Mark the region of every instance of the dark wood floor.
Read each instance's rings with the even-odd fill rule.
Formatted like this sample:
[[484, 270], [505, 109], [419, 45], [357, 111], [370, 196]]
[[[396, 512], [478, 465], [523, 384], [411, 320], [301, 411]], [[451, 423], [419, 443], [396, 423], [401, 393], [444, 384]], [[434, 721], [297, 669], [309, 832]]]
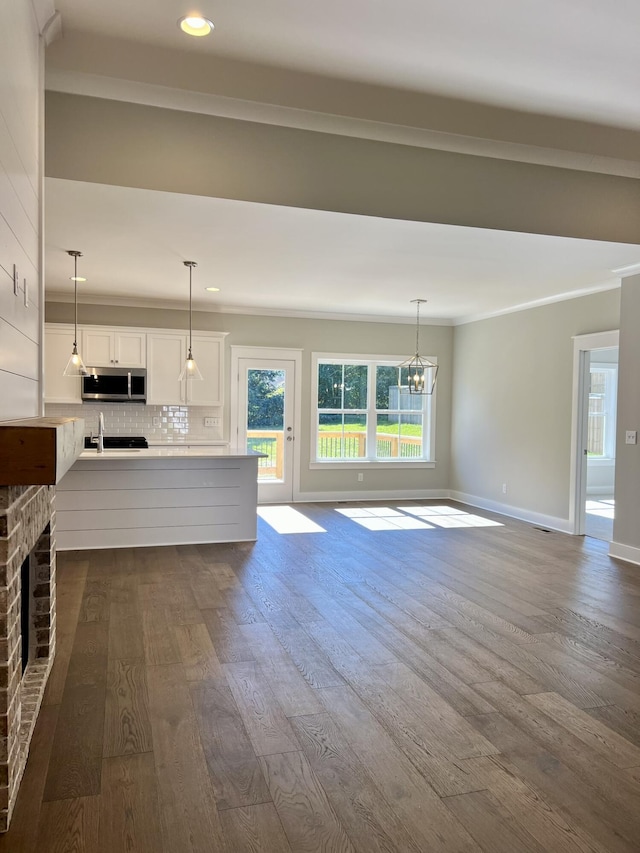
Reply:
[[258, 543], [65, 553], [58, 561], [58, 652], [10, 832], [0, 840], [1, 853], [83, 853], [319, 852], [504, 853], [637, 853], [640, 848], [640, 569], [607, 558], [606, 543], [546, 532], [510, 519], [501, 527], [368, 531], [326, 504], [298, 506], [327, 533], [279, 535], [261, 521]]

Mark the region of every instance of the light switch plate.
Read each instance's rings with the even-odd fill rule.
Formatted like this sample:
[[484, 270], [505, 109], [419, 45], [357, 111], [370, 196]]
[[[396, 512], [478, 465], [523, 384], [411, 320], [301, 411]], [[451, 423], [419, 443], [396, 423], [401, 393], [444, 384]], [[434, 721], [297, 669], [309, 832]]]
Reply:
[[220, 417], [204, 417], [204, 427], [218, 427], [220, 424]]
[[627, 430], [625, 434], [625, 443], [628, 445], [637, 445], [637, 430]]

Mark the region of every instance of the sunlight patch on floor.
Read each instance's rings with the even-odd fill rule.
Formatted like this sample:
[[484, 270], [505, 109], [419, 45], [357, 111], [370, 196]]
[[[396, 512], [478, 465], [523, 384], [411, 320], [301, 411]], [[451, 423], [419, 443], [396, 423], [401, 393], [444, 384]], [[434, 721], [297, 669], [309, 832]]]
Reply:
[[257, 510], [258, 515], [278, 533], [282, 534], [305, 533], [324, 533], [327, 531], [297, 510], [290, 506], [269, 506], [259, 506]]
[[586, 512], [589, 514], [604, 518], [614, 519], [615, 514], [615, 500], [613, 499], [600, 500], [592, 499], [587, 499], [585, 506]]
[[442, 505], [414, 506], [400, 507], [393, 509], [389, 507], [373, 507], [369, 508], [357, 507], [336, 509], [336, 511], [369, 530], [430, 529], [437, 527], [444, 528], [464, 528], [498, 526], [505, 526], [499, 522], [468, 513], [456, 508]]

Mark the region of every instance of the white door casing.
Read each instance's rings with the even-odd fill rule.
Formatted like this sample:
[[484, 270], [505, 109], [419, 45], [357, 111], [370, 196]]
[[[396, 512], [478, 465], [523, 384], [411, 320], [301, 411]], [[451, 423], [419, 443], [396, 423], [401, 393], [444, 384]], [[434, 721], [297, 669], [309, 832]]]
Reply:
[[231, 346], [230, 443], [245, 451], [247, 446], [248, 370], [281, 370], [285, 379], [285, 407], [281, 448], [284, 455], [281, 476], [271, 476], [267, 479], [258, 481], [258, 503], [288, 503], [296, 500], [300, 490], [300, 418], [302, 352], [298, 349], [284, 349], [265, 347], [253, 347]]

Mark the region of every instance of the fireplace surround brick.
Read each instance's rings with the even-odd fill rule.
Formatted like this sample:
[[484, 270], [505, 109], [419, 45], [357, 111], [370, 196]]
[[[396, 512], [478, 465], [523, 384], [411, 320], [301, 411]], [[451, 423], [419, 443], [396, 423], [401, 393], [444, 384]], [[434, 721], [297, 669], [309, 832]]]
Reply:
[[[55, 651], [55, 501], [55, 489], [50, 486], [0, 486], [0, 832], [7, 829], [28, 755], [29, 745]], [[30, 633], [28, 662], [23, 675], [21, 616], [21, 567], [28, 556], [30, 561], [31, 584], [29, 608]]]

